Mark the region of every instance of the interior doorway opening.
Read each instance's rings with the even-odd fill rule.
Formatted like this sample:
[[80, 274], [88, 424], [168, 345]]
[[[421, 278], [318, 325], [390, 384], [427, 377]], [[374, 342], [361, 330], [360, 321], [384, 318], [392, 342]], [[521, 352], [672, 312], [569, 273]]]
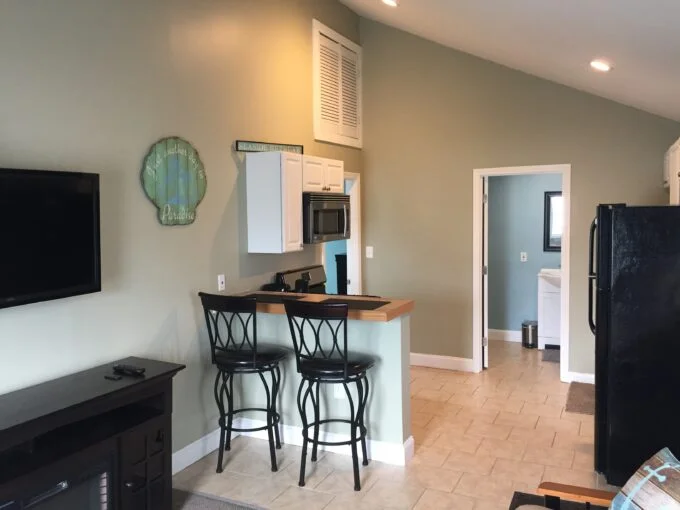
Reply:
[[362, 295], [361, 224], [361, 190], [360, 173], [344, 172], [344, 192], [350, 196], [350, 239], [323, 243], [321, 251], [321, 263], [324, 267], [327, 279], [326, 292], [330, 294]]
[[[477, 372], [489, 367], [490, 360], [489, 343], [491, 339], [521, 342], [521, 324], [525, 315], [527, 320], [537, 320], [539, 315], [538, 304], [540, 299], [535, 287], [540, 281], [539, 273], [544, 276], [544, 270], [554, 272], [547, 274], [550, 282], [560, 281], [553, 300], [557, 300], [557, 318], [553, 317], [551, 324], [557, 324], [558, 333], [551, 333], [555, 339], [549, 339], [539, 347], [545, 348], [545, 343], [559, 343], [560, 380], [569, 381], [569, 268], [570, 165], [546, 165], [540, 166], [475, 169], [473, 173], [474, 210], [473, 215], [473, 368]], [[510, 329], [490, 328], [489, 293], [500, 289], [489, 289], [490, 272], [493, 268], [490, 262], [490, 247], [494, 250], [499, 249], [489, 239], [490, 222], [489, 209], [490, 196], [489, 179], [498, 177], [527, 176], [535, 175], [539, 177], [554, 174], [561, 177], [561, 211], [553, 213], [561, 222], [561, 248], [559, 254], [559, 262], [541, 262], [543, 252], [555, 252], [549, 245], [557, 242], [557, 228], [543, 230], [545, 220], [556, 225], [556, 221], [543, 217], [544, 210], [540, 210], [540, 229], [531, 233], [541, 238], [540, 254], [535, 244], [531, 251], [519, 247], [523, 244], [517, 240], [526, 232], [503, 232], [504, 237], [510, 236], [506, 251], [500, 257], [517, 263], [518, 268], [526, 273], [533, 273], [537, 262], [546, 265], [535, 272], [530, 296], [517, 294], [517, 288], [513, 289], [512, 299], [534, 302], [523, 308], [519, 306], [514, 318], [508, 320], [513, 325]], [[529, 203], [524, 199], [526, 207], [521, 207], [518, 212], [519, 217], [528, 214]], [[504, 324], [497, 316], [492, 319], [493, 325]], [[550, 202], [544, 202], [544, 207], [550, 207]], [[494, 252], [492, 258], [498, 258], [499, 254]], [[544, 306], [551, 303], [545, 300]]]

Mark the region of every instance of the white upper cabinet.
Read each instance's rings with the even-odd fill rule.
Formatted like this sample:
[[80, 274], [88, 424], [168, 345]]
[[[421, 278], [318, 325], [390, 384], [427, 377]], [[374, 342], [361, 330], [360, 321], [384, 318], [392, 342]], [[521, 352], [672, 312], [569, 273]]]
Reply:
[[303, 250], [302, 223], [302, 178], [303, 172], [301, 155], [283, 152], [263, 152], [246, 154], [247, 221], [248, 253], [285, 253]]
[[344, 161], [334, 160], [312, 156], [303, 156], [303, 191], [308, 192], [319, 192], [344, 193]]

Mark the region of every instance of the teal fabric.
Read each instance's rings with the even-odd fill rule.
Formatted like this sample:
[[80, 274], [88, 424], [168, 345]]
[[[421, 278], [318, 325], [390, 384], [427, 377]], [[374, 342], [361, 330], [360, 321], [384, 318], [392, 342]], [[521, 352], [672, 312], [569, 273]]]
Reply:
[[611, 510], [680, 510], [680, 463], [667, 447], [665, 448], [643, 464], [643, 465], [628, 481], [612, 502]]

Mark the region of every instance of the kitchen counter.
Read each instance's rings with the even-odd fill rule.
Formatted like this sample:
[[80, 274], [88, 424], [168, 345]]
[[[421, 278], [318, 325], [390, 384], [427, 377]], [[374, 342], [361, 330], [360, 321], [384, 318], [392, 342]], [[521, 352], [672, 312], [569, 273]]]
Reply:
[[[414, 301], [410, 300], [396, 299], [378, 297], [352, 296], [321, 294], [304, 294], [259, 291], [237, 294], [240, 296], [248, 295], [299, 298], [299, 300], [307, 302], [320, 302], [329, 299], [346, 301], [381, 302], [387, 303], [373, 310], [356, 310], [350, 308], [348, 318], [351, 320], [381, 322], [388, 322], [394, 319], [410, 313], [414, 307]], [[272, 303], [260, 302], [257, 307], [258, 313], [267, 313], [272, 314], [285, 315], [285, 309], [283, 304], [279, 303]]]

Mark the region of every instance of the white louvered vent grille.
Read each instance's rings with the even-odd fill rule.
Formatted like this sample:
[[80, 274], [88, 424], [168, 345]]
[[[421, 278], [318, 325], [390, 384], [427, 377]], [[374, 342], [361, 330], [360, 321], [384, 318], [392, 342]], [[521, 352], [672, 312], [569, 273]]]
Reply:
[[357, 45], [316, 21], [314, 27], [314, 139], [362, 148], [361, 118], [361, 48]]

